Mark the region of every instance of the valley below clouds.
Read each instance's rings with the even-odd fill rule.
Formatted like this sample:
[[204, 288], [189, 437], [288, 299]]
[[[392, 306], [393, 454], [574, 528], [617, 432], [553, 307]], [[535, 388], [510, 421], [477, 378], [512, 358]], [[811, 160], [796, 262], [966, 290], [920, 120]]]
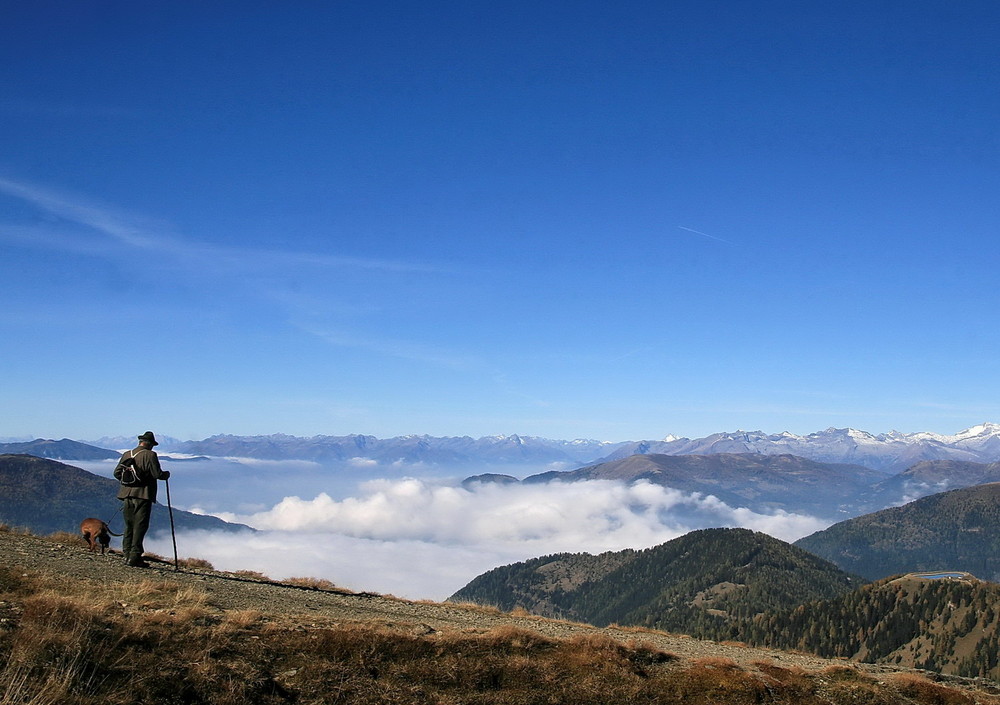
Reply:
[[[646, 482], [630, 484], [602, 479], [571, 483], [518, 484], [462, 483], [463, 478], [483, 470], [471, 470], [461, 477], [437, 477], [431, 468], [345, 464], [334, 467], [305, 462], [267, 462], [232, 459], [205, 459], [164, 463], [171, 471], [172, 506], [254, 527], [257, 532], [189, 532], [176, 535], [179, 556], [204, 558], [221, 570], [255, 570], [277, 580], [292, 577], [324, 578], [353, 591], [371, 591], [412, 599], [444, 600], [478, 575], [497, 566], [559, 552], [598, 552], [648, 548], [701, 528], [743, 526], [790, 542], [828, 526], [830, 521], [786, 512], [766, 514], [728, 505], [710, 495], [684, 492]], [[146, 549], [169, 557], [173, 552], [169, 534], [149, 536]], [[93, 463], [89, 470], [108, 476], [111, 467]]]

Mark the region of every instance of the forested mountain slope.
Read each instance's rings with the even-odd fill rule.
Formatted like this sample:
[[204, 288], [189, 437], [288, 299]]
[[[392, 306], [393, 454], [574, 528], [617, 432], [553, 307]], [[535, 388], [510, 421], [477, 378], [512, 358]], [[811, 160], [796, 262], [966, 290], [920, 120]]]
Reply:
[[792, 607], [810, 601], [844, 594], [864, 583], [824, 560], [770, 536], [743, 529], [710, 529], [695, 531], [665, 544], [641, 551], [630, 550], [600, 554], [560, 554], [498, 568], [481, 575], [451, 597], [451, 601], [467, 601], [494, 605], [507, 610], [519, 607], [541, 615], [584, 621], [601, 626], [609, 624], [638, 625], [712, 638], [724, 633], [732, 621], [745, 621], [758, 613]]
[[930, 579], [906, 576], [871, 584], [843, 596], [757, 617], [732, 636], [752, 644], [787, 649], [800, 649], [826, 657], [843, 657], [859, 661], [920, 668], [956, 675], [1000, 679], [1000, 635], [996, 619], [1000, 611], [1000, 586], [973, 579]]
[[846, 571], [874, 579], [912, 571], [949, 569], [969, 572], [983, 579], [996, 580], [1000, 577], [1000, 483], [991, 483], [932, 495], [904, 505], [847, 520], [796, 541], [795, 545], [831, 561]]

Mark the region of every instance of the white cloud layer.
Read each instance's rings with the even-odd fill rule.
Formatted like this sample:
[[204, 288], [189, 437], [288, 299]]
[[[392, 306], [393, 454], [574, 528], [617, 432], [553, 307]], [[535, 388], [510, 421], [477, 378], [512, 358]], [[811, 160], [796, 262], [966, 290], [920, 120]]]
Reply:
[[[277, 579], [295, 576], [325, 578], [350, 589], [389, 593], [408, 598], [443, 599], [483, 572], [497, 566], [557, 552], [599, 552], [653, 546], [698, 528], [742, 526], [790, 541], [825, 527], [828, 523], [813, 517], [784, 513], [766, 515], [726, 505], [715, 497], [686, 493], [645, 482], [630, 485], [609, 481], [531, 485], [479, 485], [469, 488], [410, 478], [401, 480], [379, 479], [362, 484], [357, 495], [338, 500], [323, 492], [311, 499], [287, 497], [267, 510], [250, 514], [220, 513], [219, 517], [259, 528], [259, 534], [188, 534], [177, 539], [183, 555], [203, 557], [220, 568], [257, 570]], [[153, 540], [149, 549], [166, 554], [165, 549]]]

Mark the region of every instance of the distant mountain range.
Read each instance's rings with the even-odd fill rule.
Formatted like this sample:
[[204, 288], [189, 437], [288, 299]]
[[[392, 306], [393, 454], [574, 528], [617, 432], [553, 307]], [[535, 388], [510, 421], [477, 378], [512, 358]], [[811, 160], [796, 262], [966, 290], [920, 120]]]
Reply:
[[861, 465], [890, 474], [900, 472], [924, 460], [953, 460], [984, 463], [1000, 460], [1000, 424], [984, 423], [950, 436], [926, 432], [908, 434], [897, 432], [875, 435], [864, 431], [832, 428], [802, 436], [789, 433], [768, 434], [758, 431], [748, 432], [718, 433], [699, 439], [669, 437], [661, 441], [644, 441], [619, 445], [605, 460], [617, 459], [638, 453], [674, 455], [701, 455], [721, 453], [757, 453], [765, 455], [789, 454], [825, 463], [844, 463]]
[[[465, 437], [404, 436], [382, 439], [369, 435], [326, 436], [300, 437], [281, 434], [258, 436], [217, 435], [198, 441], [181, 441], [163, 437], [157, 451], [219, 457], [250, 458], [268, 460], [308, 460], [325, 463], [364, 459], [386, 464], [399, 463], [420, 463], [447, 467], [458, 466], [521, 465], [544, 466], [555, 462], [572, 466], [590, 462], [609, 453], [621, 444], [587, 440], [564, 441], [514, 435], [475, 438]], [[106, 438], [93, 442], [103, 447], [120, 448], [134, 447], [135, 437]]]
[[[873, 489], [873, 494], [882, 504], [901, 504], [916, 498], [948, 490], [1000, 481], [1000, 462], [982, 463], [942, 460], [937, 461], [924, 461], [878, 483]], [[891, 497], [891, 501], [883, 501]]]
[[942, 490], [1000, 481], [1000, 463], [985, 464], [955, 461], [926, 461], [888, 478], [882, 473], [860, 465], [819, 462], [791, 455], [729, 454], [670, 456], [657, 454], [637, 455], [568, 471], [548, 471], [519, 480], [511, 476], [489, 473], [466, 478], [462, 484], [469, 489], [480, 483], [531, 484], [550, 482], [577, 482], [591, 480], [610, 480], [630, 483], [643, 481], [703, 496], [714, 496], [732, 507], [745, 507], [759, 513], [770, 514], [781, 511], [809, 515], [836, 521], [904, 503]]
[[[385, 464], [396, 463], [475, 468], [510, 466], [564, 469], [620, 459], [637, 454], [682, 455], [744, 454], [793, 455], [823, 463], [862, 465], [892, 476], [923, 461], [944, 460], [985, 463], [1000, 462], [1000, 424], [983, 423], [950, 436], [928, 432], [874, 434], [850, 428], [832, 428], [802, 436], [790, 433], [766, 434], [760, 431], [741, 431], [718, 433], [696, 439], [669, 436], [661, 440], [614, 442], [590, 440], [556, 440], [532, 436], [500, 435], [477, 438], [467, 437], [401, 436], [385, 439], [361, 434], [303, 437], [281, 434], [253, 436], [217, 435], [201, 440], [184, 441], [161, 435], [158, 451], [217, 457], [239, 457], [272, 460], [310, 460], [326, 464], [361, 459]], [[135, 447], [135, 436], [103, 437], [74, 447], [66, 438], [61, 441], [38, 440], [14, 443], [0, 443], [0, 453], [25, 453], [65, 460], [91, 460], [94, 446], [101, 452]]]
[[[724, 453], [752, 453], [764, 455], [794, 455], [819, 462], [861, 465], [891, 475], [926, 460], [951, 460], [982, 463], [1000, 461], [1000, 424], [984, 423], [951, 435], [923, 432], [906, 434], [895, 431], [876, 435], [861, 430], [832, 428], [802, 436], [789, 433], [767, 434], [757, 430], [717, 433], [700, 439], [669, 437], [659, 440], [612, 442], [589, 440], [555, 440], [532, 436], [502, 435], [477, 438], [464, 437], [402, 436], [386, 439], [365, 435], [299, 437], [281, 434], [261, 436], [218, 435], [198, 441], [182, 441], [162, 437], [160, 450], [198, 455], [254, 458], [274, 460], [303, 459], [327, 462], [360, 458], [386, 463], [398, 462], [459, 466], [543, 465], [548, 464], [580, 465], [615, 460], [636, 454], [705, 455]], [[135, 446], [135, 437], [103, 438], [92, 443], [100, 447], [120, 449]]]
[[837, 519], [859, 513], [859, 501], [870, 492], [873, 485], [885, 478], [883, 474], [860, 465], [822, 463], [792, 455], [722, 454], [677, 456], [653, 454], [632, 456], [571, 471], [552, 471], [524, 478], [525, 484], [556, 481], [615, 480], [632, 483], [641, 480], [679, 490], [714, 496], [733, 507], [746, 507], [760, 513], [773, 513], [780, 510]]
[[[361, 461], [375, 474], [382, 468], [424, 467], [476, 473], [465, 480], [467, 488], [483, 482], [504, 483], [610, 479], [630, 482], [644, 480], [687, 492], [714, 496], [733, 507], [747, 507], [761, 513], [784, 511], [816, 516], [835, 521], [896, 505], [944, 490], [1000, 480], [1000, 425], [983, 424], [954, 435], [889, 433], [877, 436], [849, 429], [833, 429], [808, 435], [747, 433], [716, 434], [699, 440], [669, 438], [658, 442], [616, 443], [583, 440], [561, 441], [522, 436], [456, 437], [407, 436], [385, 439], [364, 435], [299, 437], [286, 435], [248, 436], [218, 435], [199, 441], [180, 441], [165, 436], [157, 450], [176, 461], [198, 456], [273, 460], [308, 460], [330, 466]], [[66, 460], [114, 459], [119, 449], [133, 446], [134, 437], [99, 439], [104, 448], [66, 439], [0, 444], [0, 453], [13, 452]], [[509, 473], [530, 473], [522, 480]]]

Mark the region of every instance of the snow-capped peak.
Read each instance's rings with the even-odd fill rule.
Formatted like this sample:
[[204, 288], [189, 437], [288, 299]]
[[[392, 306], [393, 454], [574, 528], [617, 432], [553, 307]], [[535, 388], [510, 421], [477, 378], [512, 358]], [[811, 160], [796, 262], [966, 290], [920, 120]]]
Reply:
[[1000, 424], [986, 422], [961, 431], [954, 436], [955, 441], [965, 440], [975, 438], [981, 438], [995, 436], [1000, 436]]

